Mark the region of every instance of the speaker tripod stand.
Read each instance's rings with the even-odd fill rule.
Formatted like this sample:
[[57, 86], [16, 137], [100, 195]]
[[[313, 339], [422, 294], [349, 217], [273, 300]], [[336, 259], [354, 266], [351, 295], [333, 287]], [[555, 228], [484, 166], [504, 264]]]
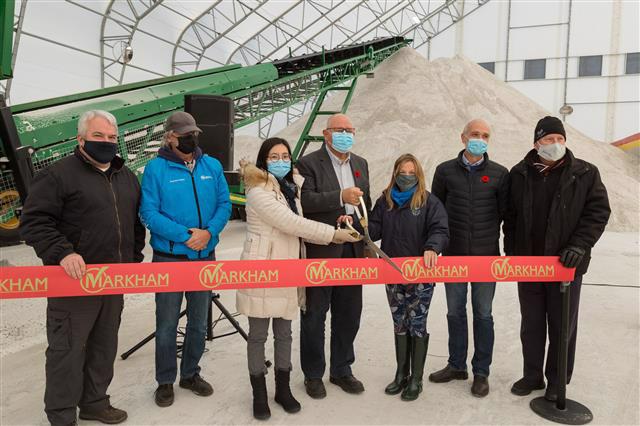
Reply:
[[[211, 293], [210, 303], [209, 303], [207, 324], [206, 339], [208, 341], [236, 334], [240, 334], [246, 342], [248, 337], [246, 333], [234, 317], [221, 302], [219, 293]], [[236, 330], [219, 335], [214, 336], [213, 329], [223, 315]], [[146, 344], [155, 338], [156, 333], [153, 332], [121, 355], [121, 359], [126, 360], [127, 358]], [[213, 304], [220, 310], [221, 314], [214, 324], [213, 317]], [[187, 311], [186, 309], [180, 312], [179, 319], [186, 315]], [[271, 367], [271, 362], [267, 360], [265, 363], [267, 367]], [[179, 345], [177, 350], [179, 354], [182, 349], [182, 345]]]

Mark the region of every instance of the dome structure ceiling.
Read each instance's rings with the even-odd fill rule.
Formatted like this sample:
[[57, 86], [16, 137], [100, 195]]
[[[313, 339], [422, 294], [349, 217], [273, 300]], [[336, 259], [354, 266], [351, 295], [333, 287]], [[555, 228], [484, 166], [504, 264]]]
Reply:
[[[86, 84], [92, 88], [107, 87], [125, 83], [221, 66], [231, 63], [247, 65], [356, 43], [384, 36], [402, 36], [413, 39], [412, 46], [426, 54], [431, 39], [485, 4], [489, 0], [290, 0], [284, 1], [262, 0], [214, 0], [209, 2], [165, 0], [130, 0], [42, 2], [37, 0], [21, 0], [16, 3], [14, 33], [14, 39], [35, 38], [42, 42], [98, 59], [99, 67], [90, 67], [97, 72]], [[19, 66], [22, 54], [31, 55], [17, 43], [13, 51]], [[1, 90], [9, 97], [10, 81]], [[48, 24], [53, 13], [57, 17], [55, 26]], [[60, 29], [60, 25], [69, 28], [67, 36]]]

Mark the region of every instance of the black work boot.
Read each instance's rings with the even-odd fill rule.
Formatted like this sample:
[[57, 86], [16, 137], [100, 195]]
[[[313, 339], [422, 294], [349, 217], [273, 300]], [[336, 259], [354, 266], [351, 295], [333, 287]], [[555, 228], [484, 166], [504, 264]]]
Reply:
[[558, 398], [558, 393], [557, 386], [549, 383], [546, 388], [545, 395], [544, 393], [544, 398], [548, 401], [552, 402], [556, 402]]
[[408, 335], [395, 334], [394, 337], [397, 368], [395, 378], [385, 389], [385, 393], [389, 395], [395, 395], [400, 393], [407, 385], [410, 372], [410, 356], [411, 350], [410, 339]]
[[429, 375], [429, 381], [436, 383], [445, 383], [454, 380], [468, 380], [468, 375], [467, 371], [462, 371], [453, 369], [449, 364], [446, 367]]
[[268, 400], [266, 382], [264, 374], [258, 375], [250, 375], [250, 379], [253, 392], [253, 417], [259, 420], [265, 420], [270, 418], [271, 413], [268, 404]]
[[127, 415], [126, 411], [113, 407], [110, 405], [103, 410], [97, 411], [91, 411], [85, 410], [84, 412], [81, 408], [79, 415], [79, 418], [83, 420], [95, 420], [105, 424], [118, 424], [123, 422], [127, 419]]
[[478, 397], [484, 397], [488, 395], [490, 388], [488, 378], [484, 376], [474, 375], [474, 378], [471, 390], [472, 395]]
[[198, 374], [196, 374], [192, 377], [187, 379], [181, 379], [179, 383], [180, 387], [191, 390], [195, 394], [199, 396], [209, 396], [213, 394], [213, 389], [211, 385], [206, 381]]
[[304, 383], [307, 394], [311, 397], [315, 399], [321, 399], [326, 397], [326, 389], [323, 383], [322, 379], [305, 379]]
[[401, 395], [401, 399], [405, 401], [412, 401], [417, 399], [423, 388], [423, 378], [424, 368], [426, 360], [426, 356], [428, 348], [429, 334], [425, 334], [424, 337], [411, 336], [411, 376], [406, 387]]
[[287, 413], [295, 413], [301, 411], [301, 405], [294, 397], [291, 392], [290, 385], [290, 371], [277, 369], [275, 372], [275, 382], [276, 386], [275, 395], [275, 401], [282, 406]]
[[512, 384], [511, 393], [518, 396], [525, 396], [529, 395], [532, 391], [545, 389], [544, 379], [531, 379], [524, 377]]
[[172, 405], [174, 401], [174, 393], [172, 384], [163, 384], [159, 385], [155, 392], [154, 396], [155, 402], [158, 406], [163, 407], [167, 407]]

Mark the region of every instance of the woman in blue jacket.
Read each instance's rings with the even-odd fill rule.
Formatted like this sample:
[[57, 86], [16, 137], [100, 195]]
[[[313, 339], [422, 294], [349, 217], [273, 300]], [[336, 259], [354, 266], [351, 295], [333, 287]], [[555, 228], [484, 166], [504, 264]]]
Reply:
[[[449, 239], [448, 219], [444, 206], [436, 197], [427, 191], [423, 169], [417, 159], [411, 154], [404, 154], [395, 161], [392, 178], [389, 184], [375, 204], [369, 220], [369, 231], [373, 241], [381, 239], [381, 249], [391, 257], [405, 257], [424, 256], [425, 267], [430, 268], [436, 265], [438, 255], [445, 249]], [[429, 338], [426, 328], [426, 322], [434, 287], [434, 283], [417, 283], [415, 284], [387, 284], [386, 291], [394, 325], [395, 347], [397, 366], [395, 378], [385, 389], [385, 393], [395, 395], [402, 392], [401, 398], [407, 401], [416, 400], [422, 390], [422, 380]]]

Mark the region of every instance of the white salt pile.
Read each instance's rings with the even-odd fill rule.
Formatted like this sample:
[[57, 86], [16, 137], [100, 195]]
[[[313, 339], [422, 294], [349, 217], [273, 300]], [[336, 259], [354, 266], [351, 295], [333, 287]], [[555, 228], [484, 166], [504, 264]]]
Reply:
[[[377, 197], [388, 182], [394, 160], [403, 153], [411, 152], [421, 160], [429, 182], [438, 163], [454, 157], [463, 147], [460, 141], [460, 134], [466, 122], [474, 118], [483, 118], [491, 124], [493, 132], [489, 149], [490, 158], [510, 169], [533, 147], [533, 131], [538, 120], [546, 115], [553, 115], [521, 93], [472, 62], [463, 58], [441, 59], [429, 62], [411, 48], [404, 48], [375, 69], [375, 79], [361, 78], [347, 112], [357, 128], [354, 152], [366, 158], [370, 166], [372, 197]], [[609, 193], [612, 214], [607, 230], [612, 231], [637, 231], [639, 215], [639, 191], [638, 170], [631, 158], [619, 149], [593, 140], [567, 125], [568, 146], [578, 157], [595, 164], [599, 169]], [[246, 155], [254, 159], [259, 144], [255, 139], [244, 137], [236, 142], [236, 158]], [[278, 134], [294, 144], [302, 130], [307, 116]], [[342, 98], [335, 96], [327, 101], [323, 109], [334, 110], [342, 104]], [[324, 124], [322, 116], [317, 122], [313, 134], [320, 134]]]

